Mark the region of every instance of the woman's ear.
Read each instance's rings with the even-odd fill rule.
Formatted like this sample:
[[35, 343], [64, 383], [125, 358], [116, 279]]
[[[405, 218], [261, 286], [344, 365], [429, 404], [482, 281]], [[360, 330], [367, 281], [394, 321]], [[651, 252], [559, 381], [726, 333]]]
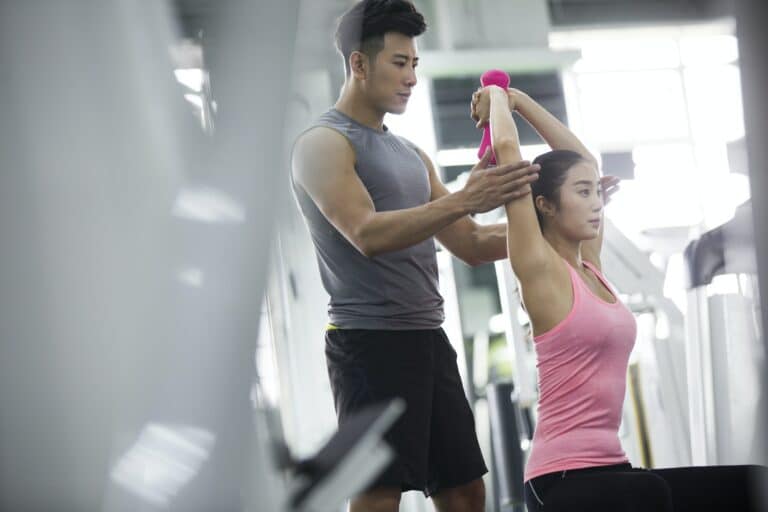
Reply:
[[356, 78], [360, 80], [364, 80], [367, 76], [368, 68], [368, 57], [360, 51], [354, 51], [350, 54], [349, 61], [350, 67], [352, 75]]
[[536, 209], [545, 217], [552, 217], [555, 213], [555, 209], [553, 204], [542, 195], [538, 195], [534, 201]]

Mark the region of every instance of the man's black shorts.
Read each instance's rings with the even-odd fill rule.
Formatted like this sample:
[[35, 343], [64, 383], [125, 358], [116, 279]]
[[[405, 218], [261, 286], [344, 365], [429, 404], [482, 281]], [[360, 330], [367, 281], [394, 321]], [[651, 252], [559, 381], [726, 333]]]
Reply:
[[481, 477], [487, 470], [478, 444], [473, 417], [462, 386], [456, 361], [456, 354], [442, 329], [394, 331], [331, 328], [326, 333], [326, 359], [339, 424], [343, 423], [348, 415], [370, 404], [396, 397], [404, 399], [407, 409], [385, 438], [396, 452], [397, 458], [370, 488], [399, 487], [402, 491], [421, 490], [428, 496], [442, 489], [460, 486]]

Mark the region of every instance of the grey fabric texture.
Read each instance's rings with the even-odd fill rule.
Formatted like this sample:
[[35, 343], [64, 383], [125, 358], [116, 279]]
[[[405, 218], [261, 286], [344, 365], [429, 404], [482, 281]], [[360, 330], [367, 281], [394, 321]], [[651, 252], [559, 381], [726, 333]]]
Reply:
[[[385, 253], [369, 258], [359, 251], [329, 222], [303, 188], [292, 181], [295, 196], [307, 223], [314, 245], [322, 281], [330, 297], [328, 309], [330, 323], [342, 329], [376, 329], [387, 330], [432, 329], [439, 327], [444, 320], [443, 303], [439, 290], [435, 243], [432, 237], [407, 248]], [[337, 131], [349, 141], [355, 153], [355, 170], [371, 197], [377, 212], [405, 209], [419, 206], [429, 202], [431, 190], [427, 168], [412, 143], [391, 133], [386, 127], [381, 131], [362, 125], [334, 108], [320, 117], [310, 128], [325, 127]]]

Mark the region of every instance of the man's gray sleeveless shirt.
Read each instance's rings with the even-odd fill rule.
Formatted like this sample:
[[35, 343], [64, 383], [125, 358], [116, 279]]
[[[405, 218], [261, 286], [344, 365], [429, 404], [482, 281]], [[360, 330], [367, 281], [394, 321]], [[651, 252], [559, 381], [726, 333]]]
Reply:
[[[396, 330], [405, 329], [430, 329], [439, 327], [444, 320], [443, 301], [438, 288], [438, 273], [434, 240], [430, 238], [410, 247], [368, 258], [359, 252], [325, 217], [302, 188], [294, 183], [293, 188], [313, 240], [323, 284], [330, 296], [329, 311], [330, 322], [340, 328]], [[349, 140], [355, 152], [355, 170], [371, 197], [377, 212], [405, 209], [423, 205], [429, 201], [431, 190], [427, 168], [413, 145], [408, 141], [385, 130], [379, 131], [361, 124], [332, 108], [320, 117], [313, 126], [323, 126], [337, 131]]]

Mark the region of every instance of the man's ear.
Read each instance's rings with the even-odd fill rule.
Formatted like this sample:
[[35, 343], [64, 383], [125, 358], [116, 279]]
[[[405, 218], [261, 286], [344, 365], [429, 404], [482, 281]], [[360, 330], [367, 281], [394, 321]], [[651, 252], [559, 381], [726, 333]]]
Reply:
[[360, 80], [366, 79], [369, 71], [369, 60], [367, 55], [359, 51], [354, 51], [350, 54], [349, 61], [351, 73], [354, 77]]

